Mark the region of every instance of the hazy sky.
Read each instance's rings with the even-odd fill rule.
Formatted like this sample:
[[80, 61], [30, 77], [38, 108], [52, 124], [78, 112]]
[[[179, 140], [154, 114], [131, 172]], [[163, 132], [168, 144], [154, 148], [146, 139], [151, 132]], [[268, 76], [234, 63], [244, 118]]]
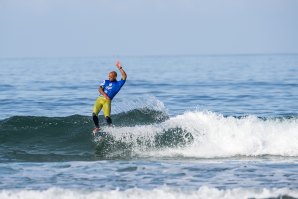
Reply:
[[125, 55], [173, 55], [196, 54], [220, 54], [243, 53], [298, 53], [298, 0], [0, 0], [0, 57], [86, 56]]

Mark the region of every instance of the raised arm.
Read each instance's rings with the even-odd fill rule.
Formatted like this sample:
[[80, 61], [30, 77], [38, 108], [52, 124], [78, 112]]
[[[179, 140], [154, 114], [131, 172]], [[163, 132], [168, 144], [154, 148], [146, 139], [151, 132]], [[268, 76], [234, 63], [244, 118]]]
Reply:
[[121, 61], [117, 61], [116, 64], [116, 65], [120, 72], [122, 76], [122, 79], [125, 80], [126, 80], [127, 76], [126, 72], [124, 71], [120, 62]]

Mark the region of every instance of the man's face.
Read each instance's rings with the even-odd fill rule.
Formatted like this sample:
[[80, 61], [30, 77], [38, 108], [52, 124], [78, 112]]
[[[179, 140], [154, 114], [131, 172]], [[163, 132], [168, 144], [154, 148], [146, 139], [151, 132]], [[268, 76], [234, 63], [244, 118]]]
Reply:
[[110, 82], [111, 81], [115, 81], [117, 77], [115, 73], [111, 72], [110, 72], [108, 76]]

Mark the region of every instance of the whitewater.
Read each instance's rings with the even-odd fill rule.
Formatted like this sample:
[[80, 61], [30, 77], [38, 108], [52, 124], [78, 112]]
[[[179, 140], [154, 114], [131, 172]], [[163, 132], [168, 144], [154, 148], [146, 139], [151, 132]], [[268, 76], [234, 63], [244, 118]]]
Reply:
[[[28, 155], [31, 162], [35, 157], [40, 162], [43, 157], [48, 155], [54, 158], [47, 157], [48, 161], [57, 161], [57, 155], [62, 162], [64, 155], [66, 160], [97, 159], [122, 159], [149, 158], [192, 158], [196, 159], [209, 158], [250, 157], [267, 156], [298, 157], [298, 118], [259, 118], [255, 116], [234, 117], [230, 116], [226, 117], [217, 113], [194, 111], [171, 117], [164, 113], [153, 110], [137, 109], [114, 116], [117, 120], [122, 121], [112, 127], [103, 126], [102, 130], [109, 135], [102, 141], [97, 144], [97, 138], [90, 133], [92, 126], [92, 121], [90, 117], [76, 115], [68, 117], [57, 118], [45, 117], [15, 117], [0, 121], [2, 144], [0, 148], [6, 152], [1, 154], [3, 162], [6, 159], [11, 160], [21, 152], [25, 155], [21, 158], [26, 161]], [[145, 117], [148, 123], [151, 117], [152, 124], [141, 124]], [[129, 125], [122, 124], [125, 120], [129, 121]], [[94, 149], [98, 156], [94, 157]]]
[[[132, 142], [135, 146], [134, 150], [137, 154], [139, 150], [143, 151], [141, 155], [147, 155], [156, 157], [174, 157], [211, 158], [241, 156], [261, 156], [265, 155], [280, 156], [298, 156], [298, 122], [297, 118], [286, 119], [284, 118], [259, 118], [255, 116], [247, 116], [239, 118], [231, 117], [225, 117], [222, 115], [211, 112], [199, 112], [195, 111], [176, 116], [158, 125], [140, 125], [132, 127], [123, 127], [106, 129], [107, 132], [118, 140], [125, 142]], [[166, 136], [167, 133], [172, 135], [173, 140], [170, 141], [170, 146], [165, 146], [163, 150], [151, 151], [147, 151], [147, 145], [154, 146], [158, 144], [156, 139], [157, 135]], [[145, 144], [138, 144], [137, 139], [142, 140]], [[180, 144], [178, 139], [181, 139]]]

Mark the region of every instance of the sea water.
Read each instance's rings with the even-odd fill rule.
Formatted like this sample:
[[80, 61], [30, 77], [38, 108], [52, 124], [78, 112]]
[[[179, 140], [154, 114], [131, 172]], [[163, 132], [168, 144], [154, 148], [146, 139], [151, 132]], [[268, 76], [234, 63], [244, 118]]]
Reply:
[[[171, 198], [298, 198], [298, 55], [294, 54], [272, 55], [228, 55], [113, 57], [26, 58], [0, 58], [0, 198]], [[93, 104], [98, 95], [98, 86], [107, 76], [109, 71], [116, 70], [115, 59], [120, 59], [127, 74], [127, 82], [112, 102], [112, 127], [106, 126], [102, 113], [99, 114], [102, 130], [108, 134], [102, 141], [92, 135], [93, 122], [91, 117]]]

